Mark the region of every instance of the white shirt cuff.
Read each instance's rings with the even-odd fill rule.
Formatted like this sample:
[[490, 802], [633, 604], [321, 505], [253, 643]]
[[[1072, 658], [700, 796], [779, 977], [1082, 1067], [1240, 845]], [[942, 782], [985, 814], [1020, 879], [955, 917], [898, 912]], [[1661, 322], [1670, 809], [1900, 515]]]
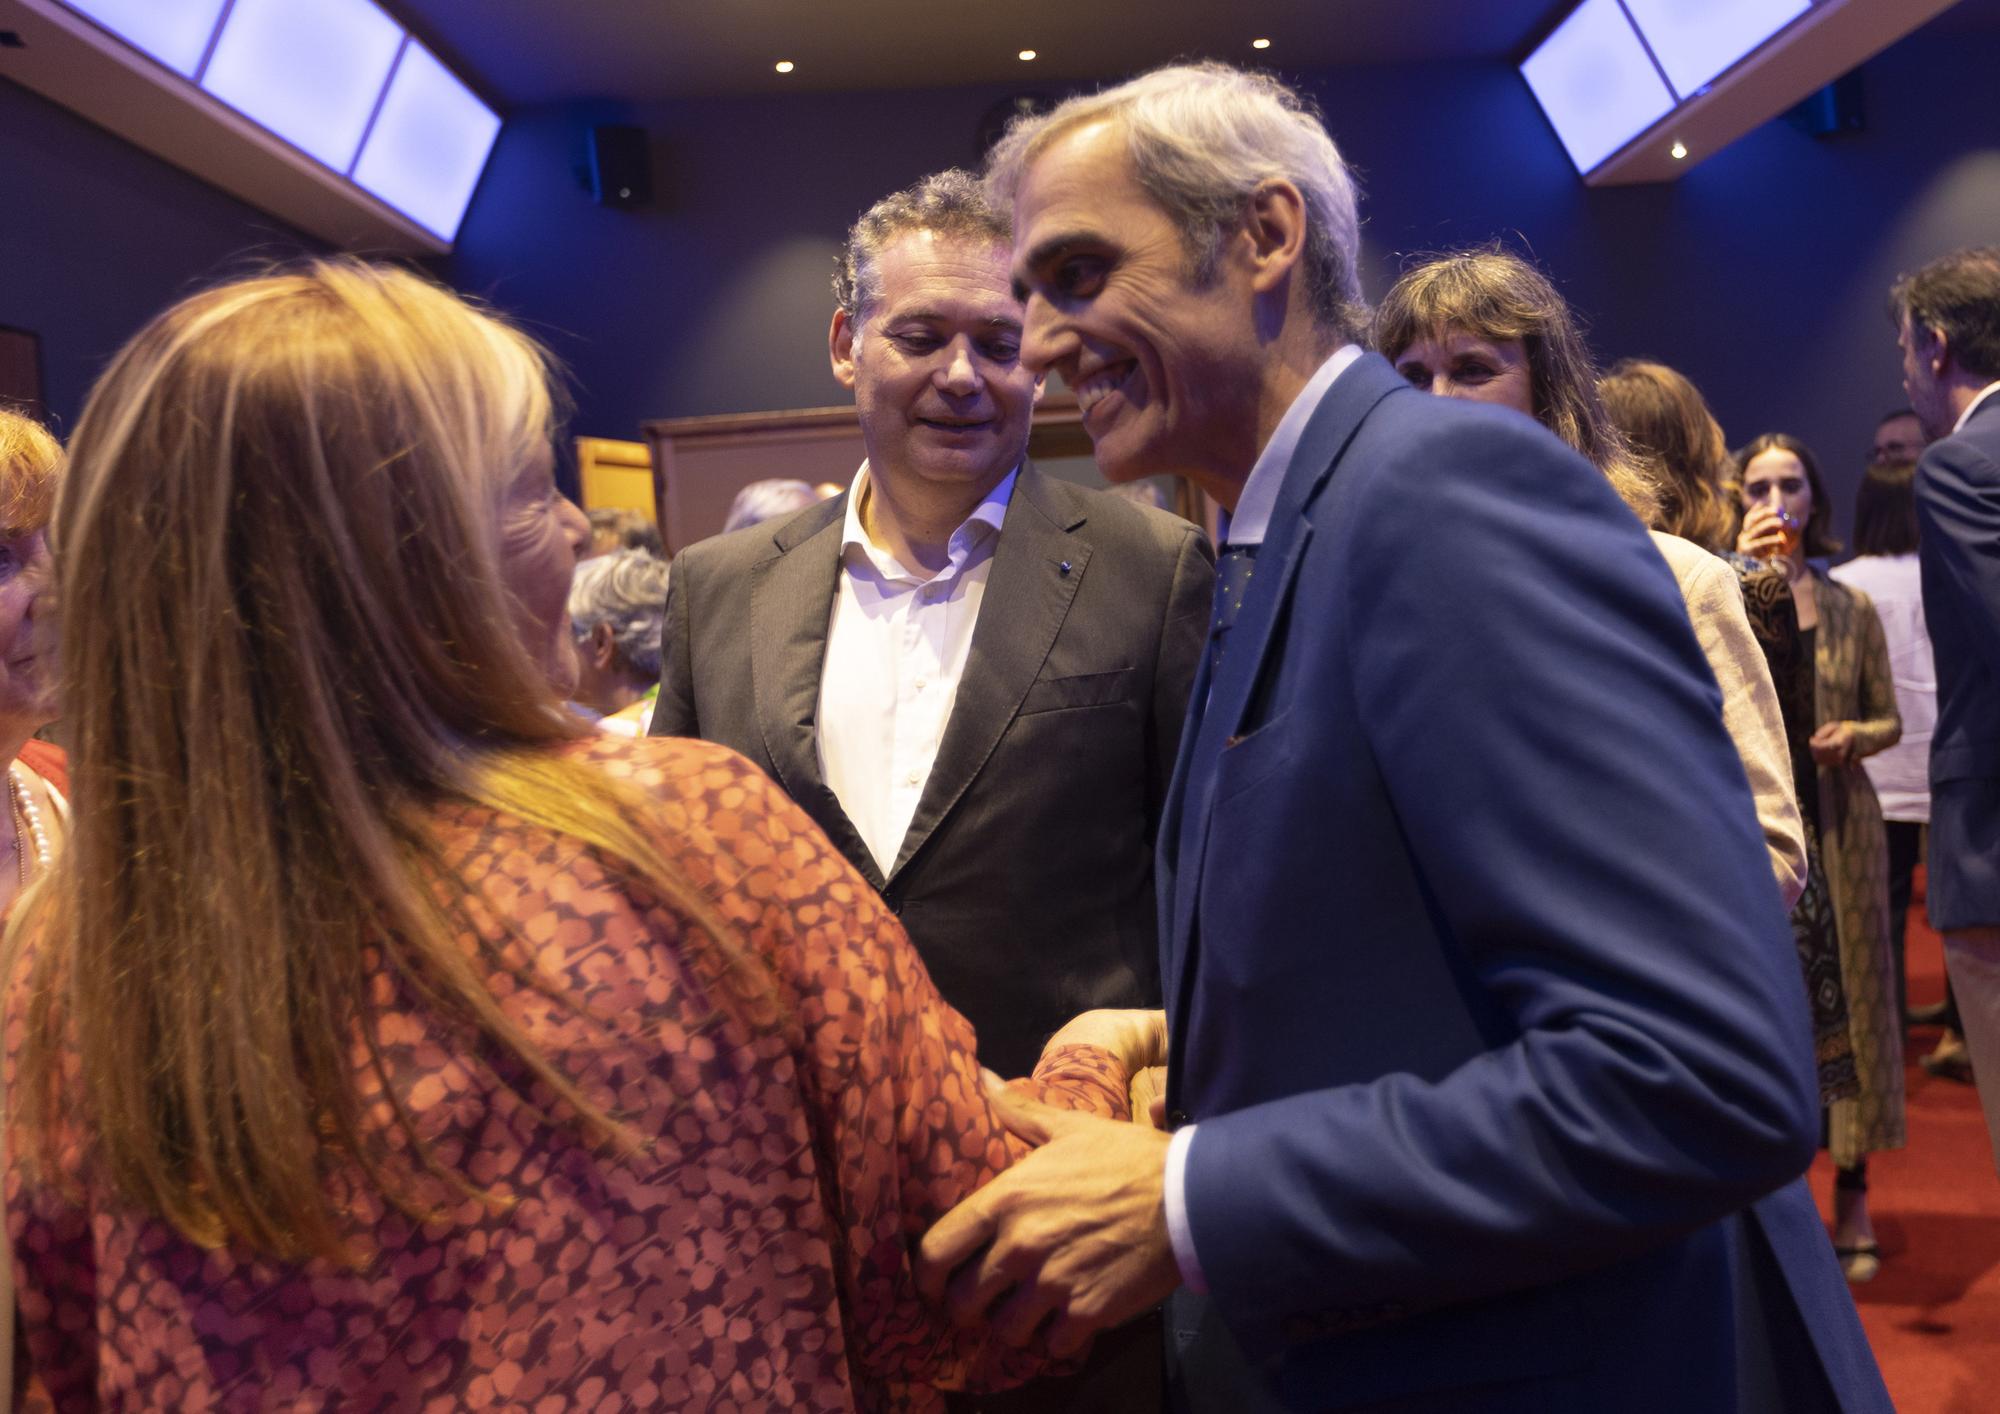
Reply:
[[1198, 1125], [1189, 1124], [1176, 1130], [1172, 1136], [1166, 1160], [1164, 1187], [1165, 1218], [1174, 1255], [1185, 1286], [1193, 1293], [1206, 1293], [1208, 1288], [1196, 1251], [1188, 1216], [1185, 1195], [1185, 1173], [1189, 1150]]

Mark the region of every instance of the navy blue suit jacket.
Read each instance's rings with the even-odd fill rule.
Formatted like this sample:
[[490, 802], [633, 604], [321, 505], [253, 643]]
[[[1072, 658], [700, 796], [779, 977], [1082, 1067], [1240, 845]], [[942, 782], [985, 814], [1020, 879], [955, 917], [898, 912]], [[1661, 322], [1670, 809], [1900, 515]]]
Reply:
[[1922, 536], [1920, 552], [1925, 615], [1936, 660], [1939, 712], [1931, 746], [1932, 809], [1928, 877], [1928, 910], [1934, 926], [1947, 929], [2000, 925], [2000, 394], [1979, 405], [1961, 431], [1928, 447], [1919, 464], [1915, 489]]
[[[1416, 393], [1372, 354], [1337, 379], [1303, 434], [1216, 678], [1198, 682], [1160, 840], [1163, 959], [1174, 1054], [1169, 1105], [1199, 1123], [1186, 1166], [1187, 1213], [1211, 1295], [1172, 1303], [1183, 1403], [1199, 1408], [1702, 1411], [1826, 1407], [1830, 1389], [1852, 1410], [1889, 1408], [1829, 1245], [1799, 1178], [1814, 1152], [1818, 1113], [1805, 990], [1742, 767], [1670, 571], [1600, 474], [1526, 418]], [[1770, 1405], [1800, 1351], [1819, 1399]], [[1743, 1211], [1776, 1190], [1765, 1222]]]

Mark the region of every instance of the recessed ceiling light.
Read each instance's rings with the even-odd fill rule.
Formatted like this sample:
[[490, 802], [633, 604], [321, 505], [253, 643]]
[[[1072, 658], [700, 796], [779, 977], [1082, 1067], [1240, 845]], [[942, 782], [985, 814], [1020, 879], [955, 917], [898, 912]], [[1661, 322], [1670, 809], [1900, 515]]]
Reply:
[[776, 72], [782, 74], [788, 74], [794, 71], [795, 66], [792, 60], [779, 60], [774, 66]]
[[1676, 160], [1684, 160], [1688, 155], [1688, 150], [1684, 143], [1676, 140], [1670, 149], [1670, 156]]
[[1267, 38], [1256, 38], [1251, 41], [1251, 47], [1258, 50], [1263, 50], [1271, 47], [1271, 40]]
[[1028, 62], [1037, 59], [1037, 51], [1033, 49], [1021, 49], [1018, 54], [1019, 61]]

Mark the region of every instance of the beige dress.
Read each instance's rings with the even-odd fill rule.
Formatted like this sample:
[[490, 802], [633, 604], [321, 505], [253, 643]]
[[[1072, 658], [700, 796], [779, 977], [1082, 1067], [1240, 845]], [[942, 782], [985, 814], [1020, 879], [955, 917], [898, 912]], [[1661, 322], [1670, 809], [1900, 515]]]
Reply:
[[[1902, 1036], [1888, 935], [1887, 845], [1882, 813], [1868, 775], [1858, 763], [1819, 769], [1821, 825], [1825, 866], [1833, 902], [1860, 1094], [1829, 1106], [1829, 1149], [1836, 1164], [1850, 1167], [1871, 1151], [1900, 1147], [1906, 1142]], [[1817, 721], [1855, 723], [1857, 758], [1894, 744], [1902, 732], [1884, 633], [1868, 595], [1813, 572], [1819, 619], [1815, 647]]]

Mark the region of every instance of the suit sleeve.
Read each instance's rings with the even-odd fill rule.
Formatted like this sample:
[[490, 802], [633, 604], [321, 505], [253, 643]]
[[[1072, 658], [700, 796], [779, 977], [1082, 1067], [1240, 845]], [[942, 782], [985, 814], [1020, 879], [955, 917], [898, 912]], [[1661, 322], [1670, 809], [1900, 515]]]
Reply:
[[2000, 466], [1964, 437], [1952, 437], [1934, 444], [1923, 455], [1916, 480], [1916, 497], [1922, 533], [1922, 556], [1927, 565], [1940, 569], [1961, 604], [1980, 606], [1962, 616], [1969, 629], [1968, 642], [1994, 678], [2000, 681]]
[[1155, 839], [1188, 711], [1190, 693], [1201, 662], [1212, 603], [1214, 580], [1214, 552], [1201, 528], [1190, 526], [1180, 538], [1155, 659], [1152, 735], [1147, 796], [1148, 840]]
[[1792, 774], [1789, 746], [1770, 669], [1751, 629], [1737, 576], [1721, 560], [1710, 557], [1686, 586], [1689, 614], [1698, 640], [1722, 694], [1723, 721], [1743, 763], [1774, 874], [1787, 908], [1797, 901], [1806, 884], [1808, 865], [1804, 835]]
[[1895, 745], [1903, 733], [1900, 712], [1895, 696], [1885, 634], [1873, 603], [1865, 593], [1854, 591], [1860, 716], [1854, 721], [1856, 758], [1869, 756]]
[[700, 737], [700, 725], [695, 707], [691, 653], [692, 648], [689, 603], [695, 573], [686, 550], [674, 562], [670, 570], [665, 606], [661, 648], [662, 677], [648, 734], [657, 736]]
[[[1558, 1281], [1638, 1256], [1741, 1208], [1803, 1173], [1815, 1149], [1818, 1103], [1804, 987], [1742, 768], [1672, 575], [1595, 470], [1526, 422], [1454, 416], [1404, 423], [1404, 445], [1343, 459], [1339, 525], [1319, 511], [1283, 646], [1296, 700], [1348, 706], [1421, 902], [1398, 918], [1476, 1019], [1483, 1044], [1439, 1075], [1385, 1070], [1202, 1119], [1187, 1155], [1192, 1235], [1218, 1308], [1239, 1332], [1372, 1310], [1377, 1320]], [[1344, 746], [1257, 788], [1338, 809], [1356, 781]], [[1294, 915], [1274, 946], [1305, 964], [1338, 968], [1344, 932], [1366, 919]], [[1305, 841], [1270, 873], [1341, 868]]]

